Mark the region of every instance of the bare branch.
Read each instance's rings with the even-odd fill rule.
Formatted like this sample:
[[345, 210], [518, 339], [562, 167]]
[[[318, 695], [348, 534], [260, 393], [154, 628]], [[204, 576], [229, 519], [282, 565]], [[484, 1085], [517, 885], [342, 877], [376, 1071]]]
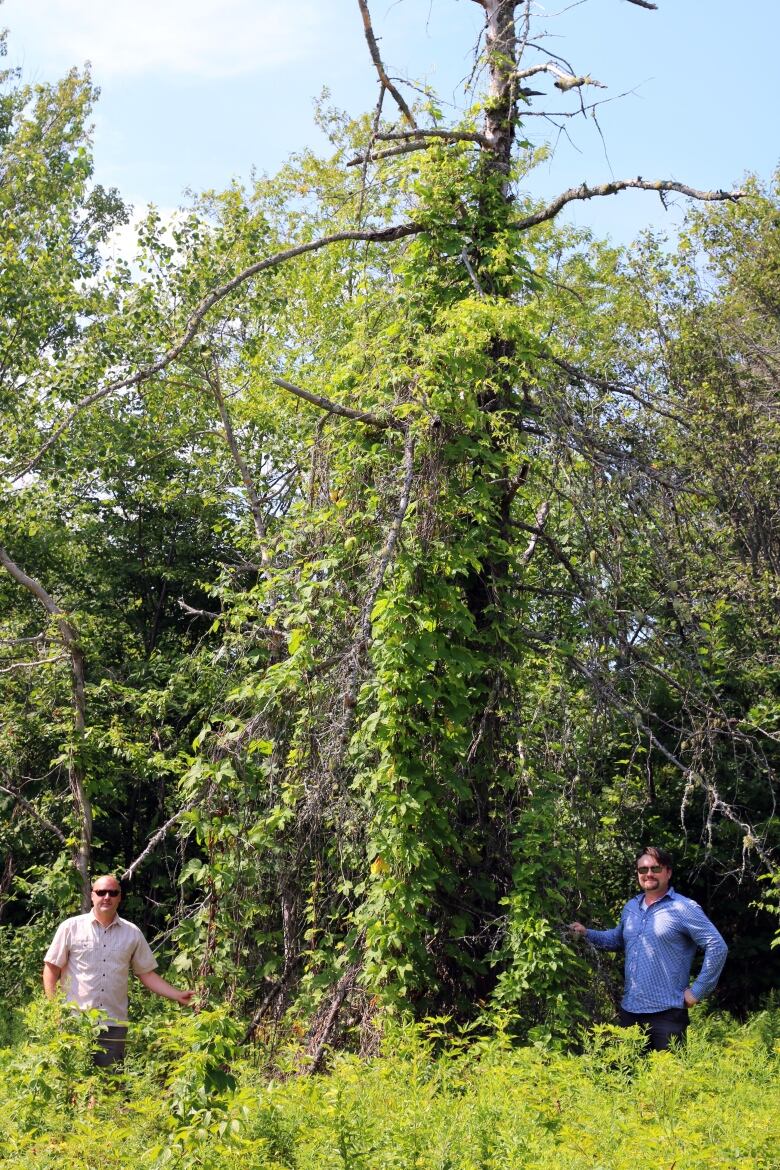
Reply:
[[415, 127], [415, 120], [406, 102], [389, 77], [382, 62], [376, 38], [373, 31], [370, 14], [366, 0], [357, 0], [363, 21], [364, 31], [370, 54], [380, 80], [381, 85], [392, 95], [402, 114], [411, 126]]
[[213, 620], [221, 618], [223, 615], [217, 612], [194, 608], [185, 603], [182, 599], [178, 599], [178, 605], [187, 613], [194, 616], [205, 617]]
[[125, 870], [121, 875], [121, 881], [130, 881], [139, 867], [163, 839], [171, 827], [196, 805], [203, 796], [203, 791], [189, 800], [154, 833], [141, 853]]
[[309, 402], [330, 413], [351, 419], [379, 429], [403, 429], [402, 424], [393, 420], [383, 419], [371, 413], [352, 409], [341, 405], [320, 395], [307, 391], [284, 379], [277, 377], [272, 377], [272, 383], [302, 399]]
[[737, 201], [747, 194], [743, 191], [702, 191], [671, 180], [646, 181], [639, 177], [629, 180], [616, 180], [590, 188], [585, 182], [578, 187], [568, 189], [539, 211], [514, 222], [513, 226], [519, 230], [524, 230], [554, 218], [568, 203], [577, 200], [588, 200], [594, 197], [612, 195], [626, 189], [637, 189], [660, 192], [677, 192], [690, 198], [705, 201]]
[[337, 243], [350, 241], [393, 242], [426, 231], [423, 224], [407, 223], [384, 228], [343, 231], [285, 249], [248, 266], [222, 285], [214, 289], [203, 298], [193, 311], [181, 336], [158, 359], [126, 377], [115, 380], [79, 401], [24, 467], [10, 480], [15, 483], [31, 472], [81, 412], [97, 402], [118, 391], [141, 385], [172, 363], [195, 337], [204, 319], [213, 307], [254, 276], [295, 258], [308, 254]]
[[550, 509], [549, 501], [545, 500], [540, 506], [536, 514], [535, 521], [535, 531], [532, 532], [530, 540], [521, 558], [521, 563], [524, 567], [529, 564], [533, 556], [539, 537], [543, 533]]
[[627, 0], [627, 2], [648, 10], [657, 10], [658, 5], [649, 1], [651, 0]]
[[346, 165], [354, 166], [427, 148], [439, 141], [447, 143], [474, 143], [486, 149], [492, 149], [492, 145], [484, 135], [477, 132], [464, 132], [441, 130], [426, 130], [416, 129], [408, 131], [378, 133], [374, 136], [377, 141], [400, 141], [402, 145], [382, 151], [370, 150], [350, 160]]
[[628, 397], [656, 413], [673, 421], [682, 426], [687, 426], [686, 420], [674, 412], [659, 406], [650, 398], [646, 397], [624, 383], [616, 382], [593, 375], [580, 369], [564, 359], [548, 354], [548, 358], [558, 367], [569, 374], [571, 378], [583, 385], [589, 384], [606, 391]]
[[67, 839], [65, 835], [56, 825], [43, 815], [23, 796], [18, 792], [0, 783], [0, 791], [5, 793], [16, 801], [29, 813], [58, 838], [63, 845], [67, 845]]
[[392, 141], [407, 140], [411, 138], [427, 138], [443, 140], [449, 142], [474, 142], [488, 149], [490, 148], [490, 143], [486, 136], [476, 131], [454, 131], [439, 129], [413, 129], [415, 130], [383, 132], [375, 134], [378, 141]]
[[0, 668], [0, 674], [12, 672], [19, 669], [28, 669], [35, 668], [41, 665], [56, 664], [67, 659], [67, 655], [59, 655], [55, 657], [24, 662], [16, 662]]

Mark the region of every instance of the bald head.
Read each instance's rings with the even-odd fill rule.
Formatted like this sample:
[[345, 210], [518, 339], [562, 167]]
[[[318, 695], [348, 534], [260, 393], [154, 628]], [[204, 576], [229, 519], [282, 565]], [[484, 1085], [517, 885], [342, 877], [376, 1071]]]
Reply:
[[92, 885], [91, 900], [95, 916], [105, 925], [112, 921], [116, 916], [121, 898], [121, 888], [119, 880], [116, 875], [110, 874], [94, 878]]

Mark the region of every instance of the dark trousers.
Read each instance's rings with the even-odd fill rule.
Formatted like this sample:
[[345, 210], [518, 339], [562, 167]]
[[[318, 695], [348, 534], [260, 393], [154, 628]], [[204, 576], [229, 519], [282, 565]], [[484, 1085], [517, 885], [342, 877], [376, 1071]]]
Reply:
[[685, 1035], [689, 1022], [688, 1008], [671, 1008], [660, 1012], [644, 1013], [634, 1013], [621, 1008], [619, 1010], [619, 1023], [623, 1028], [638, 1024], [646, 1034], [647, 1050], [656, 1051], [667, 1050], [673, 1037], [680, 1044], [684, 1043]]
[[105, 1068], [116, 1066], [120, 1068], [124, 1059], [127, 1031], [127, 1026], [114, 1025], [105, 1027], [97, 1038], [96, 1045], [93, 1055], [93, 1062], [96, 1067]]

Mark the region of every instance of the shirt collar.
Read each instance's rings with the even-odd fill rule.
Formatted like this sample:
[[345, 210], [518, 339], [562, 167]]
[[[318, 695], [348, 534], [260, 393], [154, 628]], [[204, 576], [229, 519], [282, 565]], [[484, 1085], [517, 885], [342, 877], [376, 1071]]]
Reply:
[[92, 907], [89, 912], [89, 917], [92, 923], [101, 926], [101, 928], [105, 930], [109, 929], [121, 921], [118, 913], [114, 918], [106, 927], [100, 922], [95, 913], [94, 907]]
[[[657, 904], [667, 899], [674, 900], [677, 896], [674, 888], [670, 885], [666, 892], [661, 899], [658, 899], [653, 905]], [[641, 907], [645, 896], [643, 891], [640, 891], [635, 898], [637, 905]]]

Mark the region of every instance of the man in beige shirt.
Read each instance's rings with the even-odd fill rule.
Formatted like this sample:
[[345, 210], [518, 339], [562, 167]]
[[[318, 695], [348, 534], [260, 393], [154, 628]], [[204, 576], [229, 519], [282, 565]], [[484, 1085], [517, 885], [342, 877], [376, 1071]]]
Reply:
[[187, 1007], [196, 993], [192, 990], [179, 990], [160, 977], [155, 970], [157, 963], [146, 940], [138, 927], [118, 915], [121, 887], [115, 875], [108, 875], [94, 879], [91, 892], [92, 910], [88, 913], [67, 919], [58, 928], [44, 959], [43, 982], [45, 994], [51, 999], [61, 983], [66, 1001], [85, 1009], [98, 1009], [106, 1015], [106, 1027], [98, 1041], [99, 1049], [95, 1056], [95, 1065], [106, 1067], [123, 1059], [127, 1030], [128, 1004], [128, 982], [130, 969], [150, 991]]

